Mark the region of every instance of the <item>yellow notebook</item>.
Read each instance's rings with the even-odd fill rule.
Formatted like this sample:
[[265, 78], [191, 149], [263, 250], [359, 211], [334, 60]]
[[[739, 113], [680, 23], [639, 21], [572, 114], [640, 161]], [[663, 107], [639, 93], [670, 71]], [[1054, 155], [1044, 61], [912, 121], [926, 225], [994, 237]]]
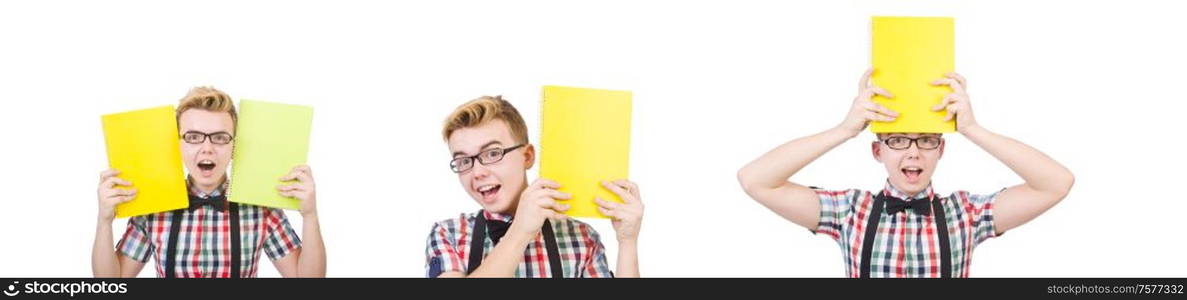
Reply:
[[173, 106], [163, 106], [154, 108], [111, 114], [100, 116], [105, 137], [109, 166], [121, 172], [118, 177], [128, 181], [138, 190], [135, 199], [116, 206], [116, 217], [122, 218], [179, 209], [188, 207], [188, 198], [181, 155], [179, 135]]
[[557, 181], [561, 186], [560, 191], [571, 193], [572, 199], [562, 202], [572, 206], [565, 214], [574, 217], [608, 218], [598, 211], [594, 200], [595, 196], [608, 201], [623, 202], [618, 196], [600, 185], [602, 181], [628, 178], [632, 97], [631, 92], [554, 86], [544, 86], [541, 115], [540, 165], [539, 176]]
[[313, 112], [313, 107], [306, 106], [248, 100], [241, 100], [232, 161], [231, 178], [228, 194], [228, 200], [234, 202], [288, 209], [299, 209], [299, 199], [281, 196], [275, 186], [294, 182], [283, 182], [278, 179], [290, 173], [293, 167], [306, 163]]
[[931, 82], [954, 70], [954, 19], [949, 17], [872, 17], [872, 63], [874, 70], [872, 81], [892, 94], [895, 98], [889, 99], [876, 95], [873, 100], [900, 114], [896, 120], [891, 122], [871, 122], [870, 130], [875, 133], [894, 132], [944, 133], [955, 131], [955, 121], [944, 121], [946, 111], [935, 112], [930, 109], [940, 103], [944, 95], [952, 92], [947, 86], [932, 86]]

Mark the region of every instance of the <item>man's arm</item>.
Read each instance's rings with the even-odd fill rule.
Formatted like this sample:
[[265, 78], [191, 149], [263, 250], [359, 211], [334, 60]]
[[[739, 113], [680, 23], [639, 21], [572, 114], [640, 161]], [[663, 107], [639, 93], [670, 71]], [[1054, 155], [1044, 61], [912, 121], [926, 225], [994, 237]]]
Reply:
[[644, 206], [642, 202], [638, 185], [628, 180], [622, 179], [621, 180], [607, 181], [602, 182], [603, 187], [618, 195], [623, 202], [621, 203], [595, 198], [598, 209], [602, 214], [612, 219], [612, 225], [615, 230], [618, 243], [618, 257], [616, 261], [616, 277], [635, 278], [640, 277], [638, 262], [638, 235], [641, 228], [641, 222], [644, 212]]
[[862, 76], [859, 86], [859, 91], [843, 123], [836, 127], [817, 134], [793, 140], [784, 144], [765, 154], [742, 168], [737, 175], [739, 182], [749, 196], [781, 216], [800, 226], [815, 230], [818, 224], [821, 210], [819, 199], [814, 191], [806, 186], [789, 181], [790, 178], [808, 164], [842, 143], [858, 135], [873, 121], [892, 122], [898, 114], [870, 100], [874, 95], [892, 97], [888, 92], [870, 83], [869, 78], [874, 70], [870, 69]]
[[1030, 221], [1055, 205], [1067, 195], [1074, 183], [1074, 176], [1067, 168], [1039, 151], [1014, 139], [997, 134], [982, 127], [975, 120], [966, 90], [966, 80], [957, 73], [949, 73], [942, 79], [936, 80], [933, 84], [950, 86], [954, 92], [946, 96], [944, 102], [932, 109], [937, 110], [947, 110], [949, 119], [956, 118], [957, 131], [1007, 166], [1024, 180], [1023, 184], [1013, 186], [1000, 193], [994, 201], [993, 212], [995, 234], [999, 234]]
[[143, 268], [145, 264], [129, 257], [116, 253], [114, 249], [111, 225], [111, 221], [105, 221], [100, 220], [97, 225], [95, 240], [92, 251], [92, 269], [94, 278], [136, 277]]
[[291, 184], [278, 186], [277, 189], [282, 196], [295, 198], [300, 200], [300, 210], [302, 217], [302, 248], [296, 250], [282, 258], [273, 261], [274, 265], [283, 277], [325, 277], [326, 269], [325, 248], [320, 231], [320, 225], [316, 207], [316, 188], [311, 169], [308, 165], [300, 165], [293, 168], [289, 174], [279, 179], [283, 181], [297, 180]]
[[136, 195], [136, 189], [117, 189], [116, 186], [131, 186], [131, 183], [118, 177], [119, 171], [111, 168], [100, 173], [100, 182], [97, 192], [98, 196], [99, 210], [96, 227], [96, 232], [92, 250], [92, 269], [94, 277], [135, 277], [142, 269], [145, 264], [130, 258], [116, 253], [114, 249], [112, 225], [115, 215], [115, 207], [119, 204], [133, 200]]
[[570, 208], [568, 205], [557, 203], [556, 199], [569, 199], [571, 195], [556, 190], [561, 186], [553, 180], [539, 178], [521, 193], [515, 216], [515, 220], [505, 235], [484, 259], [479, 267], [469, 274], [454, 271], [442, 273], [439, 277], [514, 277], [516, 269], [522, 261], [524, 252], [529, 244], [535, 240], [540, 233], [544, 220], [549, 219], [556, 223], [567, 217], [560, 213]]

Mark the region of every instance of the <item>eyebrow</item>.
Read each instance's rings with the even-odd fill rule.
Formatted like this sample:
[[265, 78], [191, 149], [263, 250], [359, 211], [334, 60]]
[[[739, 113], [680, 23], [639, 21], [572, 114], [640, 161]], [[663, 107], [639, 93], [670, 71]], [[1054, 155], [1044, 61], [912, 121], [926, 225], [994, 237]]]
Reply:
[[[479, 149], [481, 150], [479, 151], [484, 150], [493, 145], [502, 145], [501, 141], [493, 140], [483, 144]], [[466, 153], [461, 151], [455, 151], [451, 156], [456, 157], [460, 155], [466, 155]]]
[[187, 131], [186, 131], [182, 134], [189, 133], [195, 133], [211, 135], [216, 134], [223, 133], [230, 134], [230, 132], [222, 131], [210, 132], [210, 133], [199, 131], [193, 130], [189, 130]]

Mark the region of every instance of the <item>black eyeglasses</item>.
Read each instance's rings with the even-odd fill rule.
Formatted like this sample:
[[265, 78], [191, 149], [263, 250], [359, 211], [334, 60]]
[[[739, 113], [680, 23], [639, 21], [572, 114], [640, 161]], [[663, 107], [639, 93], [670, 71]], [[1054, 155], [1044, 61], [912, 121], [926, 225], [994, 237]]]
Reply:
[[904, 150], [909, 148], [913, 142], [920, 150], [933, 150], [938, 148], [942, 142], [942, 138], [938, 136], [922, 136], [915, 138], [911, 138], [904, 136], [892, 136], [880, 141], [885, 144], [890, 148], [896, 150]]
[[228, 144], [233, 140], [233, 136], [229, 133], [225, 132], [206, 133], [195, 131], [187, 131], [181, 135], [183, 141], [189, 144], [202, 144], [207, 138], [214, 144], [219, 144], [221, 145]]
[[473, 156], [467, 156], [457, 157], [451, 160], [450, 165], [451, 170], [456, 173], [459, 173], [467, 171], [474, 167], [475, 160], [476, 161], [484, 165], [496, 163], [502, 160], [506, 154], [527, 144], [522, 144], [506, 148], [493, 148], [482, 151]]

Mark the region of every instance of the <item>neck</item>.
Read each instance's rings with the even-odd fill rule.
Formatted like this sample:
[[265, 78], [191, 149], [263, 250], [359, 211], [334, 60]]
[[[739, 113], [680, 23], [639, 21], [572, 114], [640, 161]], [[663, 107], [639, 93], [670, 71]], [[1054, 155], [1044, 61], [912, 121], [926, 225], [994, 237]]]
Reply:
[[198, 184], [193, 182], [192, 175], [190, 181], [197, 190], [202, 193], [207, 194], [211, 193], [224, 183], [226, 179], [226, 175], [222, 175], [216, 184]]
[[923, 189], [915, 190], [910, 190], [904, 189], [892, 183], [889, 184], [892, 188], [898, 191], [903, 193], [907, 197], [912, 197], [927, 190], [931, 185], [930, 181], [929, 183], [922, 188]]

